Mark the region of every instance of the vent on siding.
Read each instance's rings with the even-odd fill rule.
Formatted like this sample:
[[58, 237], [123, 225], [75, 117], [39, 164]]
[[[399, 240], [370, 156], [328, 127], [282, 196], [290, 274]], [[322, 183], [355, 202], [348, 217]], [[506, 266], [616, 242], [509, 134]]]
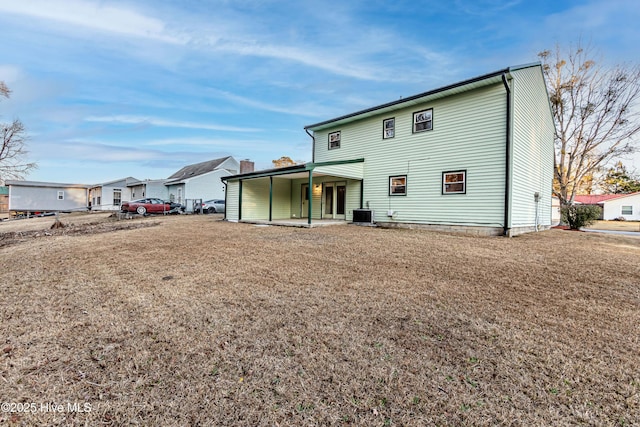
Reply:
[[372, 224], [374, 221], [374, 211], [369, 209], [354, 209], [353, 212], [353, 222], [356, 223], [367, 223]]

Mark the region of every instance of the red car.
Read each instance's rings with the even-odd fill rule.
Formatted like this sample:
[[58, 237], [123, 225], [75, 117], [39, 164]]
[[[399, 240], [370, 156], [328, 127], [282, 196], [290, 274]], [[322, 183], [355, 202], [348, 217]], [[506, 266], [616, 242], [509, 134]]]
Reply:
[[144, 215], [148, 213], [167, 213], [172, 210], [170, 203], [164, 202], [163, 200], [155, 198], [147, 198], [133, 201], [125, 202], [121, 203], [121, 212], [136, 212], [141, 215]]

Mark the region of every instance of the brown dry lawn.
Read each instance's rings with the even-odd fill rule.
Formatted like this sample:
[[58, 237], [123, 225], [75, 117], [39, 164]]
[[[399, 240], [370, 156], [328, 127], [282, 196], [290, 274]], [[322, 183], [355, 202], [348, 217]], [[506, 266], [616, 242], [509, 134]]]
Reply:
[[[0, 425], [122, 425], [283, 426], [566, 425], [628, 426], [640, 424], [640, 238], [553, 230], [510, 239], [473, 237], [412, 230], [391, 230], [351, 226], [305, 229], [255, 226], [222, 222], [215, 216], [182, 216], [144, 219], [158, 225], [87, 234], [33, 235], [0, 246], [0, 402], [36, 403], [35, 413], [0, 412]], [[69, 404], [89, 405], [90, 412], [69, 412]], [[52, 410], [51, 404], [64, 405], [62, 413]]]
[[609, 230], [617, 231], [638, 232], [640, 233], [640, 221], [609, 221], [599, 220], [592, 225], [588, 227], [592, 229]]

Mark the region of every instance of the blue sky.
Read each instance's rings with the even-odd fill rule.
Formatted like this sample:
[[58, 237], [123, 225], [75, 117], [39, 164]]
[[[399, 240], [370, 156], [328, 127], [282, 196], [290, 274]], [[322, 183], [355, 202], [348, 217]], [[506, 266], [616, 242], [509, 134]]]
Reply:
[[[138, 179], [166, 177], [184, 165], [228, 155], [255, 160], [257, 168], [271, 168], [271, 161], [284, 155], [300, 161], [311, 160], [311, 140], [303, 130], [304, 126], [514, 65], [535, 62], [539, 51], [576, 42], [580, 37], [598, 49], [603, 61], [611, 63], [632, 62], [640, 58], [640, 4], [637, 0], [565, 1], [432, 0], [302, 1], [248, 0], [55, 0], [0, 0], [0, 77], [13, 91], [11, 98], [0, 103], [1, 121], [21, 118], [29, 132], [29, 160], [40, 164], [27, 178], [41, 181], [97, 183], [132, 175]], [[625, 163], [640, 170], [640, 155]]]

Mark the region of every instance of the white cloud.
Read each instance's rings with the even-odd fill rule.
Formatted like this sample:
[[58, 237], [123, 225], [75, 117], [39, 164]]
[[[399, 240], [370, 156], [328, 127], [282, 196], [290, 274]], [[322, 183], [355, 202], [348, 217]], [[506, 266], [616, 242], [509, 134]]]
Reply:
[[316, 117], [323, 116], [325, 111], [315, 103], [307, 105], [298, 105], [286, 107], [282, 107], [269, 103], [260, 101], [217, 89], [209, 88], [208, 92], [214, 96], [237, 104], [256, 109], [278, 113], [310, 117]]
[[[363, 80], [380, 81], [397, 80], [400, 75], [371, 62], [374, 57], [407, 44], [393, 42], [383, 30], [372, 28], [365, 34], [343, 34], [344, 38], [337, 42], [328, 40], [322, 48], [302, 42], [277, 40], [284, 36], [275, 31], [270, 35], [271, 41], [266, 40], [263, 34], [253, 29], [250, 20], [242, 16], [234, 23], [204, 23], [194, 16], [182, 15], [164, 19], [135, 10], [127, 6], [115, 6], [92, 0], [59, 0], [55, 2], [44, 0], [0, 2], [0, 13], [39, 19], [63, 25], [63, 31], [72, 32], [78, 28], [120, 36], [160, 42], [175, 45], [188, 46], [192, 49], [233, 55], [283, 60], [342, 76]], [[439, 61], [443, 59], [439, 53], [428, 60]], [[137, 55], [144, 56], [149, 52], [142, 49]], [[343, 39], [350, 39], [349, 45], [344, 46]]]
[[142, 116], [115, 115], [113, 116], [88, 116], [84, 121], [93, 122], [114, 123], [144, 125], [148, 125], [160, 127], [199, 129], [208, 130], [236, 132], [258, 132], [262, 131], [261, 129], [245, 127], [240, 127], [212, 124], [208, 124], [192, 122], [166, 120], [161, 118], [157, 118]]
[[0, 81], [4, 81], [9, 87], [11, 90], [11, 84], [16, 81], [20, 79], [21, 75], [21, 72], [19, 67], [11, 65], [4, 65], [0, 64]]
[[152, 39], [168, 43], [182, 44], [187, 41], [183, 38], [167, 32], [163, 21], [140, 14], [134, 10], [106, 5], [102, 2], [70, 0], [58, 0], [54, 2], [47, 0], [30, 0], [28, 1], [6, 1], [0, 3], [0, 12], [7, 14], [14, 14], [56, 22], [67, 25], [77, 26], [121, 35]]

